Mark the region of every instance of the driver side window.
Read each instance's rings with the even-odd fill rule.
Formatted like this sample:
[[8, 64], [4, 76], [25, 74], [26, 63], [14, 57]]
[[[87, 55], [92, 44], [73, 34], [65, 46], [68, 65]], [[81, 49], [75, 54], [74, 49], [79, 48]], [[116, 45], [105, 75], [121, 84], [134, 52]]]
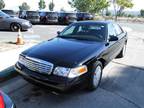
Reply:
[[109, 36], [116, 36], [116, 32], [112, 24], [109, 24], [108, 27], [108, 32]]
[[75, 29], [75, 26], [71, 26], [73, 27], [69, 27], [71, 28], [69, 29], [63, 33], [61, 34], [64, 35], [66, 36], [67, 35], [72, 35]]

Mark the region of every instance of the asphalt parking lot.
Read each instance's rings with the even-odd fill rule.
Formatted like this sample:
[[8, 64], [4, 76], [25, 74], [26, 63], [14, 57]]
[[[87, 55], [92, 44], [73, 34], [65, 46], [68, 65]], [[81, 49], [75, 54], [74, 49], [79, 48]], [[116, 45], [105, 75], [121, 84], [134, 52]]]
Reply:
[[[102, 82], [100, 86], [96, 91], [90, 92], [83, 90], [76, 90], [73, 92], [68, 93], [64, 94], [52, 92], [49, 92], [49, 90], [43, 89], [39, 87], [34, 86], [28, 83], [20, 77], [17, 77], [0, 85], [0, 86], [5, 92], [9, 94], [17, 106], [17, 108], [47, 108], [45, 107], [54, 108], [88, 108], [92, 107], [97, 108], [143, 108], [144, 106], [144, 77], [143, 79], [144, 73], [144, 56], [143, 58], [144, 52], [144, 30], [143, 32], [144, 25], [140, 24], [137, 24], [119, 23], [127, 29], [129, 38], [127, 48], [126, 56], [122, 59], [113, 60], [104, 70], [103, 75]], [[49, 39], [55, 36], [57, 31], [61, 31], [65, 26], [52, 25], [48, 26], [44, 25], [35, 25], [34, 27], [33, 25], [33, 30], [27, 32], [23, 32], [23, 34], [26, 40], [32, 39], [37, 40], [41, 40], [41, 41]], [[1, 31], [0, 34], [0, 40], [3, 41], [15, 41], [15, 39], [17, 35], [17, 33], [13, 33], [5, 31]]]

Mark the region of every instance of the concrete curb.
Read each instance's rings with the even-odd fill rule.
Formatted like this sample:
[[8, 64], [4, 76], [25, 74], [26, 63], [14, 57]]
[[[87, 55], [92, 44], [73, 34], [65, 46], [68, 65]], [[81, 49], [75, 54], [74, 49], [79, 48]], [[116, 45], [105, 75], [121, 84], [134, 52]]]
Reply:
[[2, 82], [10, 79], [18, 75], [18, 74], [15, 70], [13, 65], [18, 61], [19, 54], [23, 51], [37, 44], [27, 44], [29, 45], [25, 45], [24, 47], [12, 50], [10, 50], [5, 52], [1, 52], [0, 55], [0, 61], [1, 59], [0, 64], [0, 82]]
[[3, 70], [3, 71], [0, 72], [0, 82], [3, 82], [17, 76], [19, 74], [15, 71], [14, 66], [12, 66], [8, 68]]

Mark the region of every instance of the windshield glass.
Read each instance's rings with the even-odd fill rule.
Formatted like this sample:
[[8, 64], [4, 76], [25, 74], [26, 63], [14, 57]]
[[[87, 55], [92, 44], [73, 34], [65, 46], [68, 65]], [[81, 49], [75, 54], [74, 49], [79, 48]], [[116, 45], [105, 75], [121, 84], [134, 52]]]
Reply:
[[56, 17], [59, 15], [55, 12], [47, 12], [48, 17], [49, 16]]
[[0, 16], [3, 17], [11, 17], [9, 15], [1, 11], [0, 12]]
[[3, 10], [3, 12], [11, 15], [15, 14], [13, 11], [9, 10]]
[[31, 11], [27, 11], [27, 16], [39, 16], [39, 13], [37, 12]]
[[72, 25], [67, 28], [62, 32], [59, 34], [59, 37], [66, 38], [80, 39], [83, 40], [100, 41], [104, 41], [107, 33], [107, 30], [106, 25], [102, 24], [74, 24]]

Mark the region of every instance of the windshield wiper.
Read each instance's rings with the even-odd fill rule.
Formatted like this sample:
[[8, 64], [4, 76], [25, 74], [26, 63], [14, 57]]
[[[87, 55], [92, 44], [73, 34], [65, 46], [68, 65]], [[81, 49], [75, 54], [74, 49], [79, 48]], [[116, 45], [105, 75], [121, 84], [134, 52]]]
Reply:
[[59, 36], [57, 37], [64, 38], [75, 38], [73, 37], [63, 36]]
[[64, 36], [59, 36], [57, 37], [69, 39], [82, 40], [88, 40], [90, 39], [86, 39], [78, 37], [74, 37], [70, 36], [72, 37]]

